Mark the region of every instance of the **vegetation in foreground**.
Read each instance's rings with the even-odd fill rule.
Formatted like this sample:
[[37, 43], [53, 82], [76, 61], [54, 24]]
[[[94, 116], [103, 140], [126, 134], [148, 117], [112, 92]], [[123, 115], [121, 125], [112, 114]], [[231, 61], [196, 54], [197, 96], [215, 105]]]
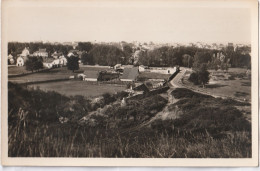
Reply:
[[218, 99], [190, 91], [186, 89], [176, 89], [171, 93], [174, 98], [178, 99], [177, 103], [168, 106], [174, 113], [176, 108], [182, 109], [182, 114], [176, 120], [156, 120], [146, 125], [153, 117], [167, 105], [167, 100], [158, 94], [148, 95], [132, 99], [127, 99], [122, 105], [121, 100], [128, 94], [120, 93], [114, 95], [104, 94], [100, 101], [94, 102], [81, 96], [67, 97], [54, 92], [44, 92], [40, 90], [29, 90], [15, 84], [9, 83], [8, 130], [8, 148], [9, 156], [14, 157], [145, 157], [197, 158], [240, 158], [251, 157], [251, 125], [234, 106], [249, 105], [249, 104], [228, 100]]

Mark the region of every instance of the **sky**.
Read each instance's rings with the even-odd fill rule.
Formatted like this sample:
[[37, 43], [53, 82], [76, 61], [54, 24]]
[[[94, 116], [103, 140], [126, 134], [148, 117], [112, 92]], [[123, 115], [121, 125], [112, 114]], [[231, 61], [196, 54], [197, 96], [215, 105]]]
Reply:
[[87, 3], [81, 3], [77, 1], [71, 5], [64, 3], [52, 4], [51, 2], [43, 4], [39, 3], [29, 3], [25, 0], [23, 5], [12, 5], [6, 9], [6, 26], [8, 41], [18, 41], [22, 42], [37, 41], [63, 42], [68, 41], [103, 41], [107, 42], [114, 41], [125, 41], [129, 42], [134, 41], [173, 42], [186, 43], [191, 42], [228, 43], [226, 42], [243, 43], [250, 43], [251, 37], [251, 14], [248, 8], [227, 6], [224, 8], [213, 5], [205, 7], [198, 6], [177, 6], [171, 3], [167, 4], [164, 1], [163, 5], [158, 5], [151, 3], [146, 3], [140, 4], [136, 3], [128, 5], [123, 3], [121, 6], [119, 3], [105, 5]]

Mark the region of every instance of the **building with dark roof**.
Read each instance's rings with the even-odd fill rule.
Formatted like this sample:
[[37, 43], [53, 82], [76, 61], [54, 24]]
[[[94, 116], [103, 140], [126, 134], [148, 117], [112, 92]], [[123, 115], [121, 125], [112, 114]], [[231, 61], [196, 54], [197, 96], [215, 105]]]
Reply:
[[139, 73], [138, 68], [139, 67], [136, 67], [132, 68], [124, 68], [123, 74], [121, 78], [120, 79], [121, 81], [130, 82], [134, 81], [136, 80]]
[[84, 75], [86, 75], [84, 79], [86, 81], [98, 81], [99, 75], [99, 71], [84, 71]]

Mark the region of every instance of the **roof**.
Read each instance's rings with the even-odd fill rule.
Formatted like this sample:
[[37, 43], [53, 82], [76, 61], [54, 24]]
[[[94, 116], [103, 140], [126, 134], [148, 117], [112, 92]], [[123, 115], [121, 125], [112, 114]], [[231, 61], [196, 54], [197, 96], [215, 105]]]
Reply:
[[59, 56], [63, 55], [62, 52], [56, 52], [56, 51], [51, 55], [54, 56]]
[[46, 52], [46, 49], [39, 49], [39, 52]]
[[148, 87], [144, 84], [140, 84], [142, 85], [139, 85], [134, 88], [133, 89], [133, 90], [140, 91], [149, 92], [149, 91]]
[[133, 67], [135, 68], [125, 68], [123, 72], [123, 74], [121, 78], [122, 79], [129, 79], [134, 81], [137, 77], [138, 75], [138, 67]]
[[84, 78], [98, 78], [99, 76], [99, 71], [91, 71], [87, 70], [89, 71], [84, 71], [84, 74], [87, 76]]

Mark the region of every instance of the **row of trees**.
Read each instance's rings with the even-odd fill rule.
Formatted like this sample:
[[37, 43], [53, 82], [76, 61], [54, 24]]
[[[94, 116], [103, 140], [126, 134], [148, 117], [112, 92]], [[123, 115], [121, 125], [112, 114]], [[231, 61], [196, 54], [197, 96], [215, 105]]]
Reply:
[[[251, 57], [248, 53], [249, 50], [241, 50], [233, 51], [228, 48], [221, 50], [202, 49], [195, 47], [177, 47], [175, 48], [173, 47], [164, 46], [162, 47], [140, 53], [138, 64], [150, 66], [174, 66], [176, 65], [188, 67], [193, 67], [193, 65], [199, 65], [202, 63], [207, 63], [211, 65], [209, 67], [215, 68], [215, 65], [221, 66], [221, 64], [226, 63], [230, 64], [233, 67], [251, 67]], [[217, 64], [214, 55], [217, 56], [218, 53], [221, 53], [225, 58]]]
[[[233, 67], [251, 67], [251, 57], [249, 53], [251, 48], [245, 47], [237, 48], [234, 52], [234, 49], [228, 47], [221, 50], [214, 50], [202, 48], [198, 48], [193, 46], [172, 47], [168, 46], [164, 46], [151, 50], [140, 50], [139, 48], [138, 61], [134, 63], [138, 65], [157, 66], [174, 66], [176, 65], [188, 67], [192, 67], [202, 63], [208, 63], [209, 68], [216, 68], [216, 65], [220, 66], [224, 64], [228, 64]], [[79, 42], [76, 49], [83, 52], [81, 61], [85, 64], [94, 65], [94, 64], [105, 65], [114, 65], [118, 63], [125, 64], [134, 64], [133, 58], [135, 51], [132, 44], [124, 42], [121, 45], [117, 44], [108, 45], [106, 44], [93, 44], [90, 42]], [[30, 53], [36, 52], [39, 48], [46, 48], [46, 51], [51, 55], [55, 51], [61, 52], [65, 55], [74, 48], [72, 46], [59, 44], [41, 43], [26, 43], [10, 42], [8, 45], [8, 53], [12, 53], [14, 57], [18, 54], [20, 54], [25, 47], [29, 47]], [[224, 61], [217, 61], [214, 55], [221, 52], [225, 57]]]

